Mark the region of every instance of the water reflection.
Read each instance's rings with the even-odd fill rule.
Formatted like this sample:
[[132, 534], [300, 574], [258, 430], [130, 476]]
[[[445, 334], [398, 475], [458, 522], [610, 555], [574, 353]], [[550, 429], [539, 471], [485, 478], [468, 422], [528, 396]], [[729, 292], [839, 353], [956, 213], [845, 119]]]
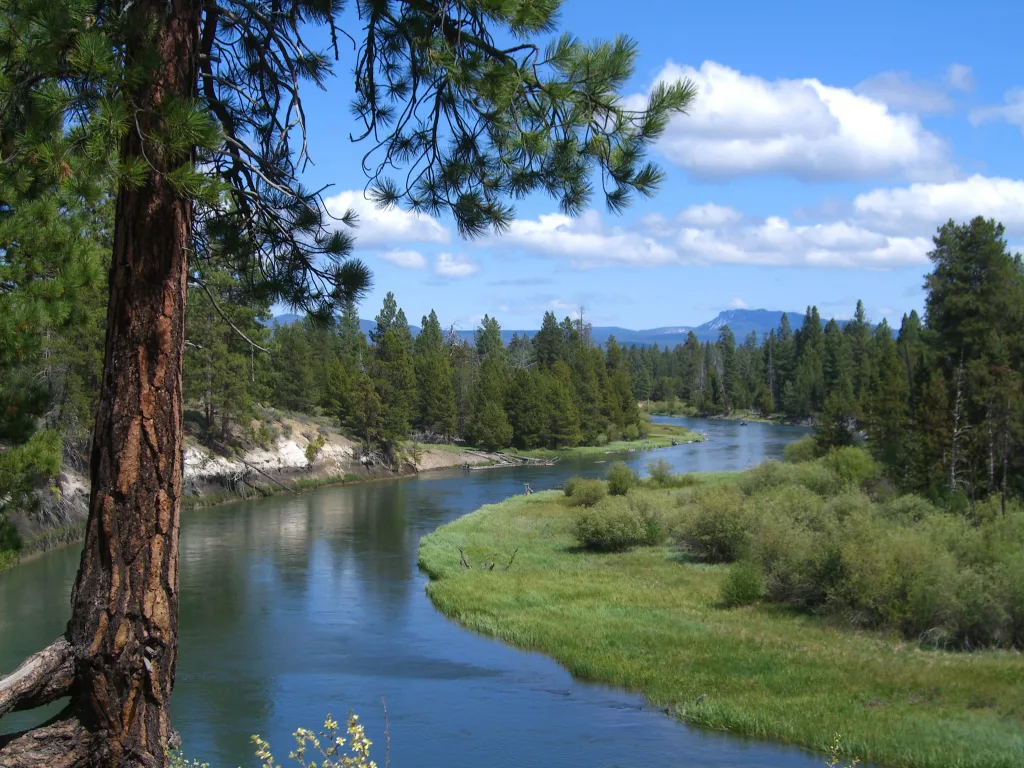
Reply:
[[[556, 466], [487, 471], [436, 473], [409, 481], [372, 483], [293, 497], [280, 497], [185, 514], [181, 540], [181, 648], [173, 716], [190, 754], [220, 768], [255, 764], [247, 738], [255, 731], [270, 737], [284, 756], [296, 726], [317, 726], [328, 711], [342, 717], [350, 708], [359, 712], [382, 747], [381, 696], [387, 699], [391, 729], [391, 759], [394, 766], [585, 766], [589, 768], [679, 766], [816, 766], [821, 762], [795, 750], [691, 730], [648, 708], [636, 695], [579, 683], [551, 661], [466, 632], [437, 613], [423, 594], [425, 579], [415, 568], [418, 538], [446, 521], [521, 491], [525, 481], [535, 489], [558, 487], [569, 474], [603, 475], [606, 463], [564, 462]], [[64, 548], [0, 576], [0, 669], [8, 668], [61, 632], [69, 612], [68, 596], [77, 565], [77, 553]], [[623, 457], [640, 472], [652, 458], [663, 457], [679, 471], [739, 469], [780, 452], [801, 431], [765, 425], [680, 421], [709, 433], [709, 442]], [[1, 728], [13, 731], [19, 721], [4, 719]]]

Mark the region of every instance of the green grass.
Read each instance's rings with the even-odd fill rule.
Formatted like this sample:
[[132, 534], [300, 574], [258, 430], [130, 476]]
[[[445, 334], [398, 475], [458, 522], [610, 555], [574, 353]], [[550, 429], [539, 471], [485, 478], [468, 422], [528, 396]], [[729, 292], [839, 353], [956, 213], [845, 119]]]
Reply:
[[[431, 578], [427, 591], [438, 608], [463, 625], [525, 649], [542, 651], [566, 666], [573, 675], [644, 693], [655, 706], [669, 708], [678, 718], [700, 726], [793, 743], [825, 751], [839, 732], [846, 752], [877, 763], [912, 768], [1018, 768], [1024, 764], [1024, 660], [1019, 653], [1000, 651], [965, 653], [925, 650], [896, 638], [852, 630], [829, 621], [768, 604], [730, 610], [718, 606], [719, 589], [730, 567], [695, 564], [670, 547], [643, 548], [619, 554], [597, 554], [579, 550], [572, 534], [572, 513], [558, 492], [544, 492], [488, 506], [437, 530], [422, 540], [418, 559]], [[474, 564], [497, 551], [500, 564], [519, 548], [510, 572], [460, 569], [459, 546]], [[644, 492], [671, 496], [679, 491], [664, 490]], [[729, 482], [721, 472], [706, 480]]]
[[607, 454], [652, 450], [670, 447], [673, 440], [682, 443], [699, 442], [703, 440], [702, 436], [679, 425], [661, 424], [647, 424], [648, 436], [632, 441], [622, 440], [612, 441], [602, 445], [580, 446], [558, 449], [541, 448], [526, 450], [509, 449], [505, 452], [526, 457], [537, 458], [581, 457], [601, 456]]

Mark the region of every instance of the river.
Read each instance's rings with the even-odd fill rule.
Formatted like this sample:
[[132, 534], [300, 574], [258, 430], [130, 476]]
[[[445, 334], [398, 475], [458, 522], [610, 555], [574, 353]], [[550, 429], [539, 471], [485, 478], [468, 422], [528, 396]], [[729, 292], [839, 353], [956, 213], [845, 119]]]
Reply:
[[[283, 496], [185, 513], [182, 517], [180, 583], [180, 652], [172, 716], [188, 754], [219, 768], [258, 765], [248, 741], [253, 732], [270, 738], [284, 766], [296, 726], [317, 728], [329, 712], [340, 721], [351, 708], [366, 724], [378, 765], [384, 765], [382, 696], [386, 701], [390, 731], [390, 762], [395, 768], [508, 766], [512, 768], [669, 768], [820, 768], [824, 760], [796, 749], [690, 728], [651, 708], [636, 694], [577, 681], [551, 660], [463, 630], [434, 609], [424, 593], [425, 578], [416, 567], [418, 540], [441, 524], [519, 492], [528, 481], [535, 490], [558, 487], [569, 474], [601, 475], [607, 462], [564, 461], [555, 466], [470, 472], [436, 472], [408, 479], [324, 489], [301, 496]], [[68, 617], [70, 589], [78, 566], [78, 547], [65, 547], [28, 561], [0, 577], [0, 671], [7, 671], [62, 633]], [[639, 471], [658, 456], [672, 463], [677, 471], [739, 470], [780, 455], [785, 445], [807, 430], [754, 423], [684, 419], [663, 419], [708, 433], [709, 441], [623, 457]], [[0, 720], [0, 733], [31, 726], [55, 710], [51, 708]]]

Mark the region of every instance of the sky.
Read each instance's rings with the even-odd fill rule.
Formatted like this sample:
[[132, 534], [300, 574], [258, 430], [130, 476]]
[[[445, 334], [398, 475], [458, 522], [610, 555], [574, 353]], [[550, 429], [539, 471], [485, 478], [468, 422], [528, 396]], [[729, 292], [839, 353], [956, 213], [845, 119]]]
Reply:
[[904, 312], [922, 309], [931, 238], [941, 223], [981, 215], [1003, 221], [1011, 248], [1024, 251], [1024, 60], [1019, 53], [1018, 34], [1024, 23], [1024, 2], [1010, 1], [893, 0], [690, 3], [670, 0], [565, 0], [559, 26], [587, 41], [629, 34], [640, 46], [636, 71], [623, 96], [641, 99], [657, 81], [689, 78], [699, 89], [689, 115], [675, 117], [650, 154], [668, 175], [656, 198], [638, 201], [622, 215], [610, 214], [599, 198], [576, 220], [560, 214], [554, 201], [540, 195], [517, 203], [517, 219], [505, 235], [468, 241], [459, 236], [450, 220], [376, 208], [364, 198], [360, 160], [367, 147], [350, 142], [353, 54], [345, 49], [326, 90], [304, 95], [312, 164], [303, 177], [310, 186], [332, 185], [323, 193], [331, 211], [357, 210], [356, 254], [374, 271], [374, 286], [359, 314], [372, 319], [390, 290], [413, 324], [434, 308], [443, 324], [470, 329], [487, 313], [507, 329], [536, 328], [547, 309], [562, 317], [583, 310], [592, 323], [637, 329], [698, 324], [729, 308], [803, 309], [813, 303], [825, 317], [848, 318], [861, 298], [871, 319], [897, 325]]

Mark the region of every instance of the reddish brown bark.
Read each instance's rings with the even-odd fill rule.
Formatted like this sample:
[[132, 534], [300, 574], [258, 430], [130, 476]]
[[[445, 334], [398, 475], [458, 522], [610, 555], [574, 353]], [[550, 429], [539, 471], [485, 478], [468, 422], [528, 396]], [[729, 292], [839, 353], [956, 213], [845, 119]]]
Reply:
[[138, 123], [128, 134], [121, 148], [122, 157], [144, 157], [153, 170], [142, 188], [118, 191], [103, 379], [93, 441], [90, 510], [81, 565], [73, 593], [68, 635], [74, 660], [71, 708], [60, 720], [0, 745], [0, 766], [164, 766], [171, 729], [168, 706], [174, 679], [177, 652], [179, 503], [182, 483], [182, 363], [188, 246], [192, 223], [192, 207], [170, 184], [165, 175], [190, 157], [165, 157], [149, 139], [158, 125], [160, 105], [170, 99], [195, 98], [201, 6], [200, 0], [138, 0], [134, 9], [149, 16], [151, 33], [126, 46], [129, 59], [145, 47], [158, 52], [159, 66], [133, 95]]

